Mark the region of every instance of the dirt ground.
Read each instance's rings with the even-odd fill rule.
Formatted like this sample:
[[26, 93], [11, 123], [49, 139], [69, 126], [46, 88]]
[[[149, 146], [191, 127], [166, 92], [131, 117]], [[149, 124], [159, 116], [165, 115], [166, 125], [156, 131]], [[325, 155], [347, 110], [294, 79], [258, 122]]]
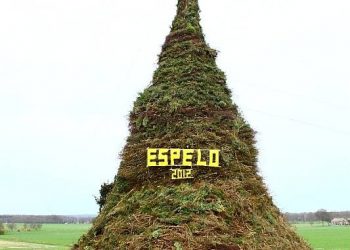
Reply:
[[24, 249], [29, 250], [44, 249], [48, 249], [55, 250], [60, 249], [53, 246], [40, 244], [36, 244], [23, 242], [18, 242], [6, 241], [0, 240], [0, 248], [1, 250], [12, 249], [19, 249], [23, 250]]

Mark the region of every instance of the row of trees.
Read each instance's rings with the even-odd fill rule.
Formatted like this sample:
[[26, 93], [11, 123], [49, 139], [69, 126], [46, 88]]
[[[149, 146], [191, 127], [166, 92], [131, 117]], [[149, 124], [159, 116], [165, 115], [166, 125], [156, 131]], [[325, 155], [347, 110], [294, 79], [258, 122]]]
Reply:
[[76, 216], [72, 216], [50, 215], [0, 215], [0, 220], [4, 223], [22, 223], [33, 224], [31, 223], [37, 224], [35, 223], [42, 224], [62, 224], [67, 223], [71, 224], [80, 223], [91, 223], [94, 218], [95, 217], [91, 215]]
[[350, 218], [350, 211], [336, 212], [330, 212], [324, 209], [319, 209], [319, 210], [315, 212], [295, 213], [286, 213], [284, 214], [287, 219], [291, 222], [303, 222], [303, 223], [307, 222], [311, 223], [321, 221], [321, 222], [330, 223], [333, 218]]
[[[27, 224], [27, 223], [22, 224], [21, 227], [17, 227], [19, 226], [15, 223], [7, 223], [6, 226], [9, 231], [16, 231], [14, 230], [21, 231], [26, 231], [39, 230], [42, 228], [42, 224], [36, 223]], [[4, 225], [1, 221], [0, 224], [0, 235], [6, 234], [5, 233], [6, 229], [5, 228], [5, 223]]]
[[[24, 231], [39, 230], [42, 228], [42, 224], [37, 223], [27, 224], [26, 223], [22, 225], [22, 230]], [[9, 223], [15, 225], [17, 224], [11, 223]]]

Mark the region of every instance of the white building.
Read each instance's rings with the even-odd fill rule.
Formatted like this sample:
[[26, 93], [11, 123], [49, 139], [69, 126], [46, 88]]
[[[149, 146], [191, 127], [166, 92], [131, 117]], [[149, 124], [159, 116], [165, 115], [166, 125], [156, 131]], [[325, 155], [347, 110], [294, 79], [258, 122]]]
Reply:
[[349, 225], [349, 220], [348, 220], [344, 218], [334, 218], [331, 222], [331, 224], [336, 225]]

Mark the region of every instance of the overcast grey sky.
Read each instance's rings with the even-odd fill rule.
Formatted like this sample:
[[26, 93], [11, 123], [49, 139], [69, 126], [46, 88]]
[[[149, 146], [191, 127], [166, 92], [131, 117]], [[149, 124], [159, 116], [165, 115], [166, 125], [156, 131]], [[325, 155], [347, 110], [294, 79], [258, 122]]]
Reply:
[[[176, 0], [125, 1], [114, 0], [0, 0], [0, 214], [94, 214], [98, 209], [92, 196], [97, 194], [101, 183], [114, 178], [119, 162], [118, 156], [128, 135], [127, 116], [137, 95], [149, 84], [156, 66], [157, 58], [176, 10]], [[349, 142], [350, 138], [350, 29], [350, 2], [346, 0], [201, 0], [202, 24], [208, 43], [219, 52], [218, 66], [226, 72], [233, 99], [256, 131], [260, 153], [259, 166], [275, 202], [284, 212], [313, 211], [320, 208], [331, 210], [349, 210], [350, 170]]]

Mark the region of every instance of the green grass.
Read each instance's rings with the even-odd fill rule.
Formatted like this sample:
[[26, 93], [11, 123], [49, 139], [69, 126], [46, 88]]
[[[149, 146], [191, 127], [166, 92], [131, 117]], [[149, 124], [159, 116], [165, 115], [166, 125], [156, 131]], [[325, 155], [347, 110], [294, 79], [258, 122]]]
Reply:
[[314, 249], [321, 250], [321, 249], [326, 250], [350, 250], [350, 226], [330, 226], [318, 224], [311, 225], [309, 224], [297, 224], [293, 226], [295, 226], [298, 232], [305, 240], [309, 242]]
[[[80, 236], [87, 232], [91, 225], [87, 224], [44, 224], [41, 230], [35, 231], [23, 232], [19, 232], [15, 231], [13, 232], [7, 231], [5, 235], [0, 235], [0, 240], [7, 241], [21, 242], [36, 243], [57, 246], [53, 249], [67, 249], [75, 243], [76, 243]], [[26, 248], [20, 248], [23, 249], [28, 249]]]
[[[15, 245], [11, 246], [10, 242], [23, 242], [50, 245], [55, 246], [51, 248], [45, 248], [44, 245], [42, 249], [59, 250], [68, 249], [79, 239], [81, 235], [87, 232], [91, 225], [79, 224], [44, 224], [42, 229], [38, 231], [22, 232], [8, 232], [4, 235], [0, 236], [0, 241], [9, 241], [9, 248], [5, 247], [5, 243], [0, 244], [0, 249], [11, 249], [11, 247], [19, 247]], [[310, 243], [313, 248], [317, 250], [350, 250], [350, 227], [342, 226], [323, 226], [319, 224], [309, 225], [311, 224], [298, 224], [294, 225], [301, 236]], [[22, 244], [24, 246], [16, 249], [40, 249], [37, 246], [28, 244]]]

